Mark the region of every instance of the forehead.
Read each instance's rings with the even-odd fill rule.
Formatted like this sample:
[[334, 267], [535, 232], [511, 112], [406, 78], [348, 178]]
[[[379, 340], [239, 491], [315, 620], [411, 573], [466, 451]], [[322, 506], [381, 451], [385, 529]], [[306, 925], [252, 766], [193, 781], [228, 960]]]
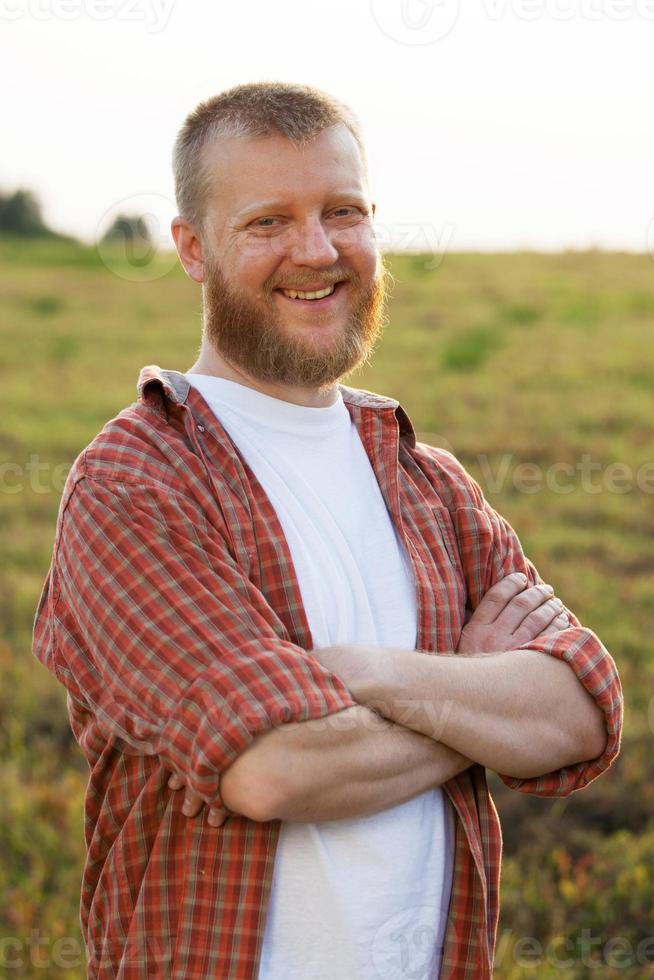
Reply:
[[290, 204], [348, 190], [367, 195], [367, 181], [360, 149], [352, 133], [341, 123], [322, 131], [302, 147], [279, 134], [263, 137], [219, 137], [204, 149], [203, 164], [209, 187], [209, 207], [227, 215], [236, 214], [255, 200], [283, 200]]

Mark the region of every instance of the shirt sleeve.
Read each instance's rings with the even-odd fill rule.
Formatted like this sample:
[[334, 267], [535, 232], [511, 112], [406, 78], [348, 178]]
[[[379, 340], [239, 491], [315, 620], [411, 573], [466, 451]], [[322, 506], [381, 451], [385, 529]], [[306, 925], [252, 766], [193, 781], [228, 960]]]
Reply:
[[[623, 718], [623, 694], [615, 662], [593, 631], [582, 625], [572, 612], [565, 608], [569, 621], [569, 627], [545, 637], [523, 644], [521, 648], [538, 651], [566, 662], [603, 712], [606, 724], [607, 738], [604, 752], [595, 759], [567, 766], [547, 774], [530, 778], [517, 778], [498, 774], [506, 785], [521, 792], [544, 796], [565, 796], [587, 785], [610, 766], [619, 753]], [[477, 497], [475, 505], [457, 508], [455, 517], [470, 605], [474, 609], [487, 591], [505, 576], [515, 572], [522, 572], [527, 576], [529, 586], [543, 582], [534, 566], [525, 556], [515, 531], [486, 501], [478, 485], [468, 476]]]
[[181, 773], [192, 791], [219, 803], [219, 776], [258, 734], [285, 723], [318, 718], [356, 705], [344, 683], [289, 638], [288, 631], [267, 600], [237, 564], [220, 532], [209, 524], [196, 502], [166, 487], [84, 475], [74, 484], [59, 519], [49, 580], [51, 592], [47, 625], [43, 595], [34, 634], [49, 637], [47, 663], [72, 696], [86, 707], [105, 736], [119, 738], [125, 751], [159, 756], [162, 766]]
[[[435, 489], [450, 512], [454, 523], [462, 571], [465, 581], [469, 607], [473, 612], [487, 591], [504, 577], [514, 572], [524, 572], [530, 586], [543, 581], [534, 566], [525, 556], [516, 533], [507, 521], [490, 506], [478, 484], [451, 453], [418, 442], [416, 450], [426, 467]], [[620, 752], [623, 717], [623, 694], [615, 662], [594, 632], [582, 625], [565, 606], [563, 610], [568, 616], [570, 626], [547, 637], [533, 640], [521, 646], [565, 661], [602, 711], [605, 719], [607, 735], [604, 751], [595, 759], [567, 766], [537, 777], [521, 778], [499, 775], [506, 785], [521, 792], [545, 796], [565, 796], [587, 785], [611, 765]]]

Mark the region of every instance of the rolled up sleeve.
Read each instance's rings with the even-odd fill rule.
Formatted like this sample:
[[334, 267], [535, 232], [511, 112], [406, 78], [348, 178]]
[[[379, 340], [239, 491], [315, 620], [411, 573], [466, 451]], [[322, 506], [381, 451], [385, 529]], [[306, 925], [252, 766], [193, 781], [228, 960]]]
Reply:
[[[545, 796], [565, 796], [587, 785], [609, 767], [618, 755], [620, 749], [623, 715], [623, 695], [616, 665], [612, 657], [594, 633], [582, 625], [572, 612], [565, 608], [570, 623], [569, 627], [547, 637], [535, 639], [519, 648], [538, 651], [565, 661], [604, 714], [607, 736], [605, 749], [598, 758], [567, 766], [537, 777], [516, 778], [499, 774], [506, 785], [521, 792]], [[515, 572], [523, 572], [527, 577], [529, 586], [543, 581], [534, 566], [525, 556], [515, 530], [486, 501], [478, 485], [468, 475], [476, 505], [457, 508], [455, 521], [468, 592], [470, 607], [474, 610], [485, 593], [502, 578]]]
[[44, 597], [37, 617], [49, 615], [48, 623], [37, 623], [35, 635], [48, 643], [47, 663], [72, 696], [91, 714], [103, 735], [121, 740], [123, 751], [159, 756], [162, 765], [183, 775], [190, 789], [208, 799], [219, 800], [219, 777], [256, 735], [287, 722], [312, 720], [356, 705], [343, 683], [291, 640], [283, 623], [259, 590], [239, 567], [219, 531], [208, 524], [196, 502], [163, 486], [84, 476], [74, 484], [60, 516], [49, 580], [48, 602]]
[[547, 796], [565, 796], [587, 785], [608, 768], [618, 755], [620, 748], [623, 714], [623, 695], [615, 663], [596, 635], [592, 631], [581, 626], [569, 611], [565, 610], [574, 625], [551, 636], [531, 641], [519, 649], [535, 650], [565, 661], [604, 714], [607, 736], [605, 748], [602, 754], [595, 759], [574, 764], [540, 776], [527, 779], [518, 779], [502, 775], [502, 780], [510, 787], [526, 793]]

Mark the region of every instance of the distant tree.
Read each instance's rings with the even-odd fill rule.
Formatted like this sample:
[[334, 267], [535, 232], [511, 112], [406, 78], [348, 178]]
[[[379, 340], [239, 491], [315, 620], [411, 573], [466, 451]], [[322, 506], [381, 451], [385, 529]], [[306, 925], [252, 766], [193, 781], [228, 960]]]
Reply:
[[101, 238], [101, 243], [121, 243], [131, 264], [138, 266], [147, 265], [157, 250], [149, 227], [143, 215], [118, 214], [109, 228]]
[[135, 215], [118, 214], [109, 228], [102, 238], [103, 241], [120, 240], [127, 240], [133, 242], [143, 242], [152, 243], [152, 237], [147, 224], [143, 216]]
[[11, 234], [29, 237], [54, 237], [55, 233], [46, 226], [42, 218], [40, 204], [32, 192], [25, 190], [18, 190], [10, 195], [0, 194], [0, 234]]

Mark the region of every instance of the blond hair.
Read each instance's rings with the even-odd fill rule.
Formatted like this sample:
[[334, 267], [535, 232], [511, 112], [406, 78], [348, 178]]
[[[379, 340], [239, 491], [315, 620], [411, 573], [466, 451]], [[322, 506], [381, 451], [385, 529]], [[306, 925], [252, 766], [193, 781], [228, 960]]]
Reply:
[[305, 144], [326, 128], [340, 123], [347, 127], [357, 141], [365, 172], [366, 160], [359, 122], [348, 106], [321, 90], [305, 85], [275, 82], [258, 82], [235, 86], [200, 103], [187, 117], [177, 135], [173, 151], [173, 169], [178, 213], [197, 228], [201, 229], [210, 192], [211, 176], [204, 162], [204, 149], [214, 139], [220, 137], [262, 137], [281, 134], [299, 146]]

